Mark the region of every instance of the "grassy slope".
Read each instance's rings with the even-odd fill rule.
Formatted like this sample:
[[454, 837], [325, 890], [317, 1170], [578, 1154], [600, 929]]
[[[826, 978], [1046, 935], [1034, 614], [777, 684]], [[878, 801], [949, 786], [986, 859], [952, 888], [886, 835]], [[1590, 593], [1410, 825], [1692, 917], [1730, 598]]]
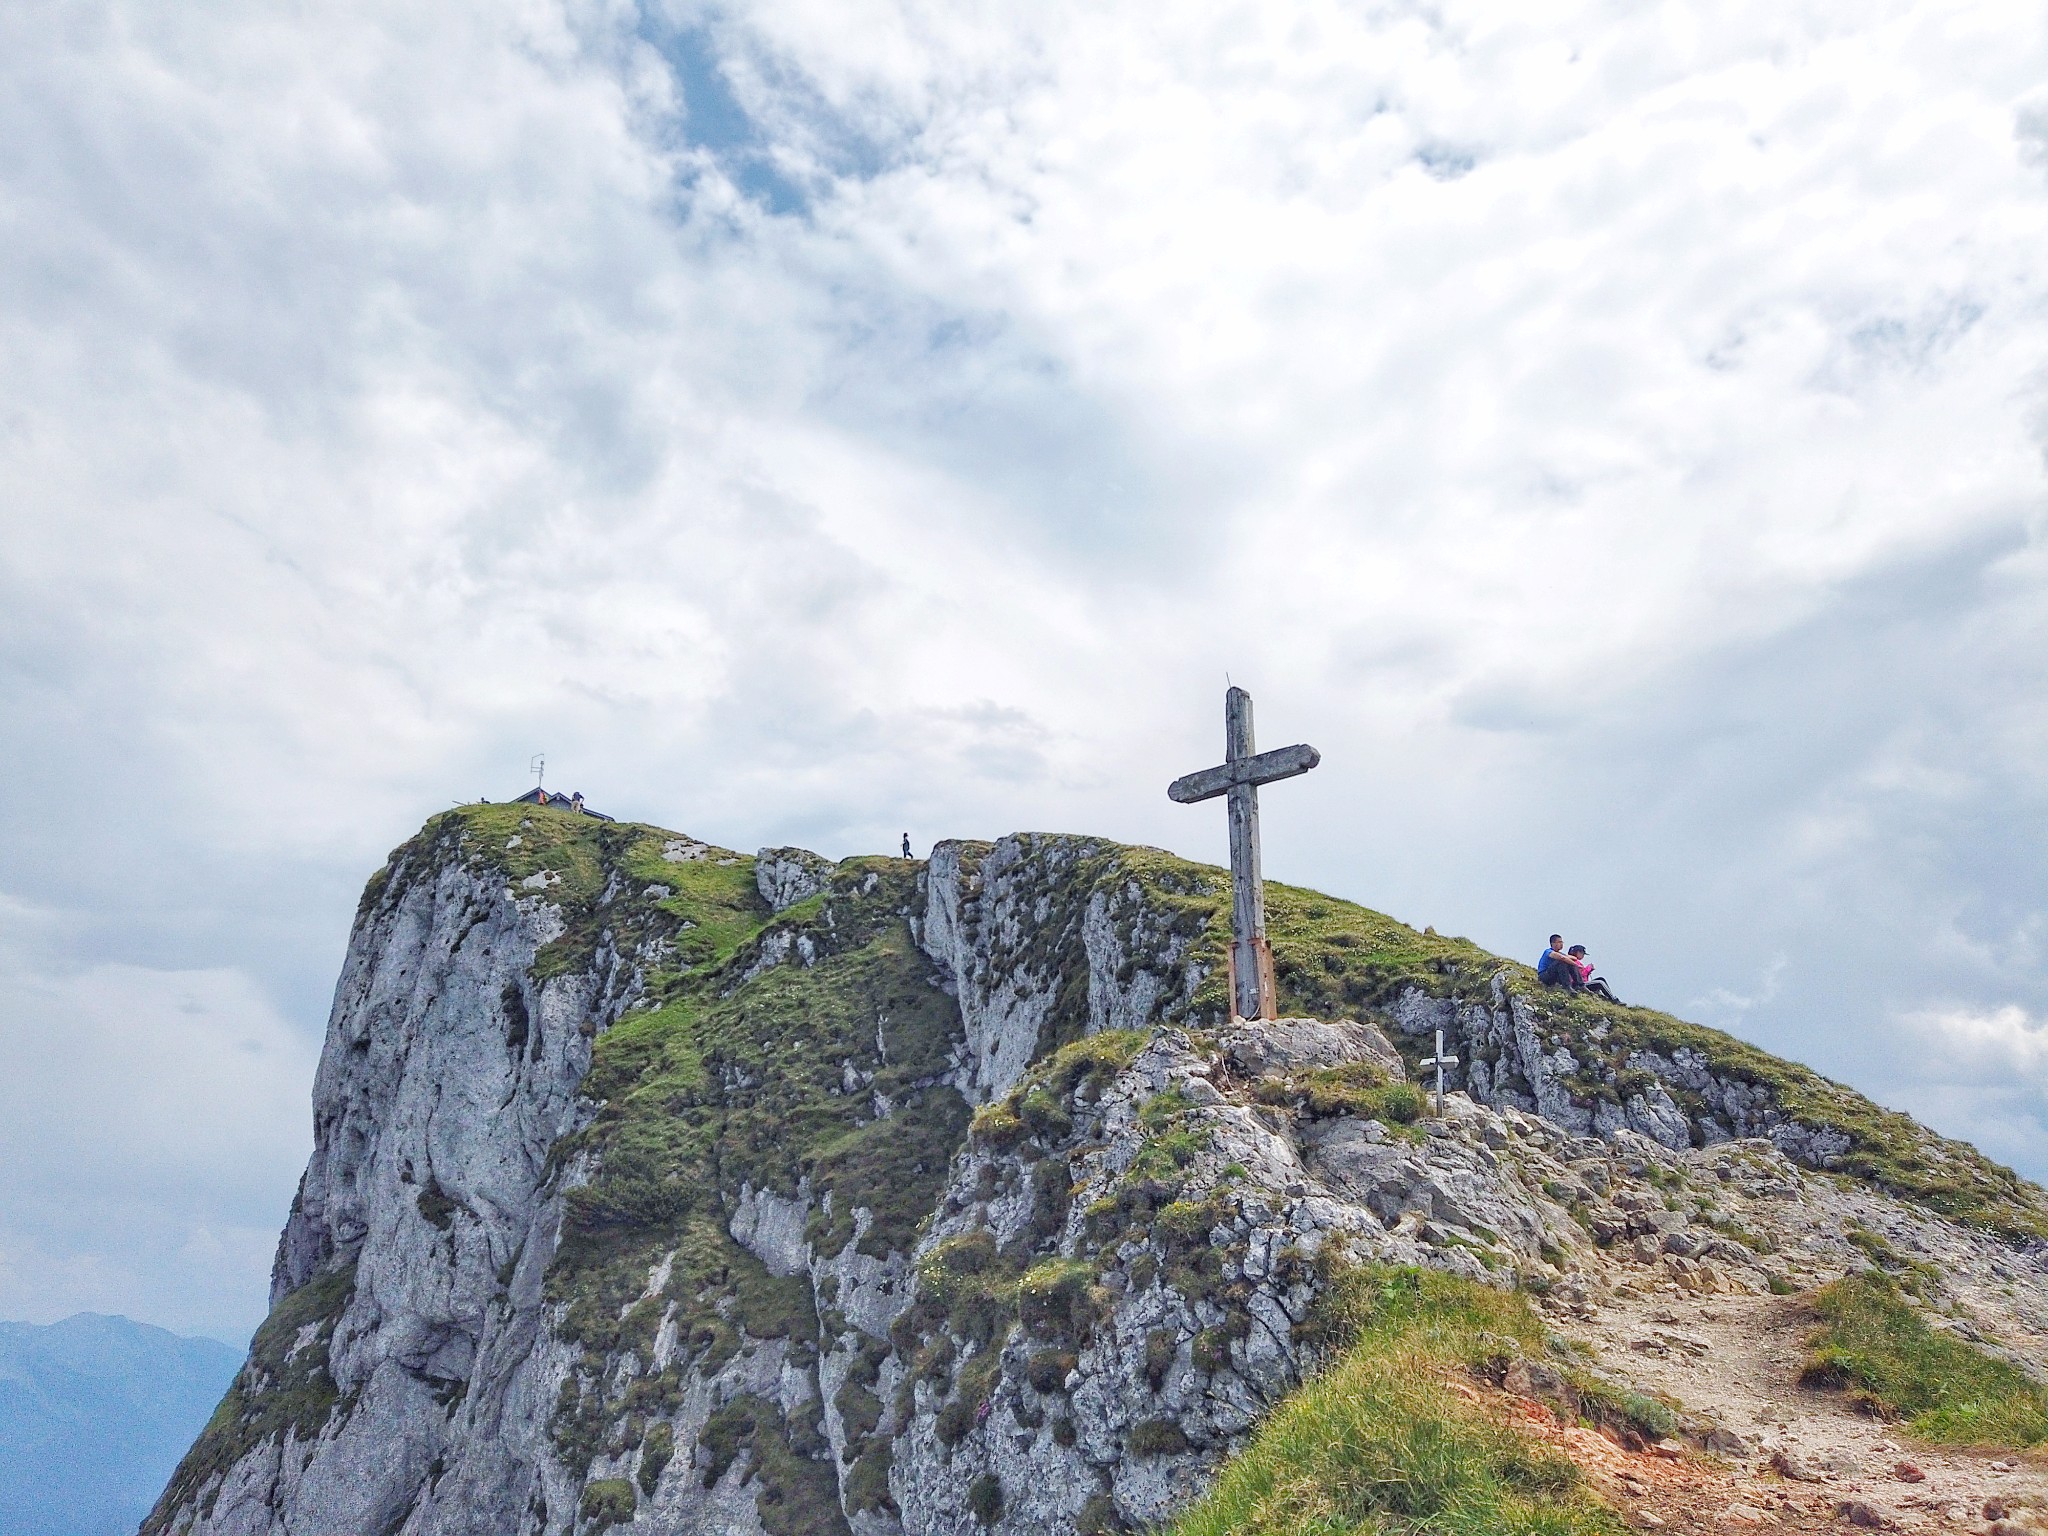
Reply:
[[[417, 850], [421, 869], [451, 855], [498, 872], [525, 896], [524, 879], [545, 872], [559, 877], [544, 893], [562, 909], [567, 931], [537, 955], [533, 970], [538, 979], [583, 969], [607, 927], [624, 953], [643, 932], [658, 933], [671, 944], [671, 962], [656, 978], [658, 985], [680, 974], [715, 967], [760, 929], [768, 915], [756, 889], [751, 857], [707, 846], [703, 858], [677, 861], [662, 856], [671, 844], [691, 842], [678, 834], [645, 824], [599, 821], [564, 811], [517, 805], [464, 806], [431, 819], [418, 837], [392, 855], [395, 865]], [[667, 895], [648, 893], [666, 886]]]
[[1907, 1420], [1912, 1431], [1926, 1440], [1957, 1444], [2028, 1447], [2048, 1441], [2048, 1392], [2016, 1367], [1947, 1332], [1935, 1330], [1889, 1278], [1875, 1274], [1854, 1275], [1822, 1288], [1814, 1300], [1821, 1322], [1808, 1342], [1810, 1353], [1804, 1376], [1806, 1384], [1847, 1389], [1879, 1416]]
[[1510, 1342], [1530, 1355], [1545, 1350], [1544, 1330], [1523, 1297], [1452, 1277], [1424, 1271], [1366, 1268], [1342, 1277], [1320, 1322], [1353, 1341], [1328, 1371], [1298, 1391], [1268, 1419], [1248, 1446], [1225, 1466], [1209, 1493], [1173, 1523], [1169, 1536], [1343, 1536], [1412, 1531], [1457, 1536], [1604, 1536], [1626, 1529], [1618, 1516], [1582, 1488], [1575, 1467], [1450, 1388], [1450, 1382]]

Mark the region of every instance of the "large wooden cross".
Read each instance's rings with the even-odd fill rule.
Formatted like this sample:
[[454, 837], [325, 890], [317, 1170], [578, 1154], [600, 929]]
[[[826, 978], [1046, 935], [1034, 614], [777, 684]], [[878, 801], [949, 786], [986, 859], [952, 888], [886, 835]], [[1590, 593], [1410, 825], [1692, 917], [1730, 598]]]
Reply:
[[1255, 752], [1251, 697], [1235, 685], [1226, 692], [1226, 762], [1183, 777], [1168, 786], [1170, 799], [1190, 804], [1227, 794], [1233, 897], [1233, 939], [1230, 955], [1233, 1016], [1248, 1019], [1277, 1017], [1277, 995], [1266, 931], [1258, 820], [1257, 786], [1306, 773], [1318, 765], [1321, 756], [1312, 746], [1298, 744], [1263, 753]]

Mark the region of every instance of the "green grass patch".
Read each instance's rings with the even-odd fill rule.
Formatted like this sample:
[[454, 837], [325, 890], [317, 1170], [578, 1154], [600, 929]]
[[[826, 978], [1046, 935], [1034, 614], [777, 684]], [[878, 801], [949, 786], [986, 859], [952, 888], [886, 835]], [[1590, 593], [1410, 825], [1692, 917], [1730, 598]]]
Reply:
[[[516, 804], [464, 806], [432, 818], [418, 836], [395, 852], [373, 895], [365, 891], [365, 908], [390, 899], [406, 880], [453, 857], [501, 879], [520, 899], [538, 895], [561, 909], [566, 931], [538, 952], [531, 972], [537, 980], [587, 969], [606, 930], [622, 953], [650, 934], [667, 943], [673, 955], [668, 969], [679, 974], [721, 965], [762, 928], [770, 914], [756, 887], [751, 856], [709, 846], [700, 860], [671, 861], [662, 855], [670, 844], [692, 840], [645, 824], [601, 821], [565, 810]], [[524, 883], [535, 876], [545, 883], [535, 888]]]
[[967, 1104], [955, 1090], [943, 1085], [922, 1092], [891, 1117], [863, 1125], [821, 1144], [810, 1157], [813, 1181], [835, 1192], [832, 1213], [819, 1215], [809, 1236], [821, 1252], [838, 1252], [853, 1235], [855, 1209], [864, 1207], [872, 1213], [872, 1222], [861, 1239], [860, 1251], [876, 1257], [911, 1248], [919, 1224], [935, 1207], [953, 1154], [965, 1134], [968, 1122]]
[[1846, 1235], [1850, 1243], [1866, 1255], [1906, 1292], [1923, 1300], [1931, 1301], [1938, 1298], [1944, 1287], [1944, 1277], [1938, 1266], [1902, 1253], [1883, 1235], [1858, 1225], [1850, 1227]]
[[637, 1507], [632, 1483], [624, 1479], [601, 1479], [585, 1485], [580, 1502], [580, 1513], [588, 1531], [601, 1532], [614, 1525], [630, 1523]]
[[1005, 1098], [980, 1107], [973, 1115], [970, 1132], [976, 1144], [1004, 1152], [1032, 1140], [1046, 1144], [1070, 1134], [1076, 1107], [1096, 1099], [1136, 1057], [1147, 1037], [1138, 1031], [1110, 1030], [1069, 1042], [1036, 1063]]
[[1564, 1374], [1570, 1386], [1578, 1416], [1585, 1423], [1615, 1431], [1631, 1430], [1652, 1443], [1674, 1435], [1680, 1427], [1678, 1415], [1671, 1405], [1655, 1397], [1618, 1386], [1581, 1370], [1567, 1370]]
[[1450, 1380], [1512, 1339], [1541, 1348], [1542, 1327], [1522, 1297], [1433, 1272], [1372, 1267], [1339, 1272], [1315, 1321], [1322, 1339], [1348, 1342], [1331, 1368], [1293, 1394], [1264, 1424], [1248, 1447], [1224, 1466], [1210, 1492], [1170, 1526], [1170, 1536], [1362, 1536], [1401, 1532], [1457, 1536], [1615, 1536], [1626, 1528], [1616, 1515], [1584, 1489], [1572, 1464], [1450, 1389]]
[[992, 1473], [982, 1473], [970, 1484], [968, 1492], [969, 1509], [979, 1524], [985, 1527], [994, 1525], [1000, 1520], [1004, 1509], [1004, 1498], [1000, 1482]]
[[248, 1358], [219, 1405], [174, 1472], [163, 1495], [140, 1529], [144, 1536], [158, 1536], [169, 1529], [174, 1516], [196, 1505], [203, 1516], [211, 1516], [217, 1480], [250, 1451], [274, 1438], [293, 1434], [301, 1442], [313, 1440], [336, 1411], [345, 1411], [329, 1370], [331, 1334], [354, 1292], [355, 1273], [352, 1265], [318, 1275], [282, 1299], [255, 1333]]
[[704, 1488], [714, 1487], [745, 1453], [748, 1477], [757, 1484], [756, 1511], [769, 1536], [847, 1536], [848, 1528], [839, 1502], [838, 1482], [830, 1461], [830, 1447], [822, 1432], [820, 1406], [813, 1401], [787, 1417], [774, 1402], [747, 1393], [729, 1400], [709, 1417], [699, 1441], [709, 1460], [700, 1476]]
[[1078, 1344], [1085, 1342], [1091, 1333], [1098, 1311], [1092, 1288], [1096, 1276], [1093, 1266], [1080, 1260], [1055, 1258], [1036, 1264], [1019, 1279], [1017, 1290], [1019, 1320], [1034, 1337], [1048, 1341]]
[[1376, 1338], [1421, 1336], [1429, 1349], [1461, 1367], [1473, 1367], [1499, 1353], [1505, 1340], [1529, 1354], [1539, 1355], [1547, 1349], [1548, 1332], [1523, 1295], [1431, 1270], [1400, 1266], [1358, 1265], [1323, 1253], [1315, 1263], [1325, 1285], [1302, 1331], [1303, 1341], [1330, 1352]]
[[[967, 1106], [941, 1078], [960, 1025], [956, 1006], [935, 986], [900, 914], [914, 896], [914, 872], [848, 861], [819, 898], [776, 919], [710, 969], [670, 977], [655, 1009], [629, 1016], [597, 1040], [584, 1092], [599, 1104], [589, 1128], [556, 1149], [558, 1161], [588, 1155], [595, 1163], [589, 1182], [568, 1192], [561, 1248], [547, 1279], [549, 1297], [565, 1304], [562, 1333], [585, 1348], [583, 1367], [565, 1384], [555, 1419], [556, 1444], [573, 1467], [612, 1450], [635, 1390], [665, 1411], [680, 1389], [676, 1370], [620, 1388], [605, 1363], [630, 1349], [647, 1359], [665, 1305], [675, 1303], [686, 1368], [714, 1370], [752, 1339], [789, 1338], [802, 1365], [816, 1348], [820, 1323], [807, 1279], [773, 1277], [728, 1235], [735, 1203], [748, 1186], [790, 1197], [806, 1179], [817, 1203], [807, 1236], [823, 1251], [836, 1251], [854, 1237], [857, 1207], [873, 1214], [862, 1243], [870, 1254], [910, 1248], [918, 1222], [935, 1206], [952, 1155], [966, 1133]], [[794, 958], [747, 977], [762, 945], [778, 934], [808, 938], [813, 964]], [[674, 1256], [664, 1294], [640, 1301], [650, 1271], [669, 1253]], [[670, 867], [687, 875], [719, 867], [696, 862]], [[893, 1109], [877, 1117], [877, 1096]], [[848, 1091], [849, 1068], [862, 1084]]]
[[[1436, 995], [1485, 996], [1503, 961], [1468, 940], [1420, 932], [1384, 914], [1310, 890], [1268, 882], [1266, 889], [1267, 920], [1282, 1013], [1332, 1019], [1356, 1015], [1360, 1009], [1391, 1002], [1415, 984]], [[1219, 915], [1219, 928], [1227, 928], [1228, 913]], [[1223, 983], [1215, 980], [1219, 1003]]]
[[666, 1421], [659, 1421], [650, 1428], [642, 1442], [642, 1457], [636, 1479], [643, 1493], [651, 1498], [655, 1495], [663, 1473], [673, 1457], [675, 1447], [673, 1426]]
[[1178, 1455], [1190, 1450], [1190, 1442], [1180, 1424], [1172, 1418], [1159, 1417], [1141, 1421], [1133, 1426], [1126, 1438], [1127, 1449], [1135, 1456], [1149, 1457]]
[[1934, 1328], [1889, 1277], [1869, 1274], [1848, 1277], [1821, 1288], [1814, 1298], [1822, 1323], [1808, 1339], [1809, 1357], [1801, 1380], [1807, 1384], [1845, 1390], [1870, 1412], [1902, 1421], [1921, 1439], [1943, 1443], [2022, 1448], [2048, 1442], [2048, 1393], [2018, 1368], [1949, 1333]]
[[1393, 1128], [1413, 1128], [1428, 1110], [1429, 1097], [1413, 1083], [1390, 1081], [1383, 1069], [1369, 1062], [1353, 1062], [1334, 1067], [1309, 1069], [1259, 1079], [1253, 1087], [1254, 1097], [1263, 1104], [1299, 1108], [1313, 1117], [1353, 1116], [1376, 1120]]
[[1105, 1030], [1060, 1048], [1030, 1072], [1032, 1082], [1069, 1101], [1077, 1096], [1088, 1100], [1100, 1095], [1135, 1059], [1148, 1038], [1144, 1032], [1130, 1030]]

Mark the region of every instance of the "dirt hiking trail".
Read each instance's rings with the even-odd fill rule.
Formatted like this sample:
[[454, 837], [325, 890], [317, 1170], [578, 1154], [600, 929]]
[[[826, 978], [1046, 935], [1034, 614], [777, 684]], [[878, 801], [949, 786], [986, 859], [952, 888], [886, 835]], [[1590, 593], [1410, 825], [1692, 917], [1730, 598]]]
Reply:
[[1666, 1445], [1634, 1453], [1593, 1431], [1562, 1426], [1544, 1406], [1521, 1399], [1510, 1410], [1567, 1453], [1637, 1526], [1687, 1532], [1756, 1528], [1808, 1531], [1854, 1528], [1932, 1530], [2048, 1531], [2034, 1510], [2048, 1510], [2048, 1472], [2037, 1458], [1917, 1444], [1899, 1429], [1854, 1411], [1844, 1394], [1800, 1387], [1805, 1338], [1818, 1323], [1809, 1303], [1798, 1297], [1727, 1295], [1695, 1298], [1672, 1286], [1643, 1295], [1625, 1293], [1559, 1329], [1587, 1345], [1604, 1373], [1682, 1402], [1689, 1413], [1720, 1426], [1716, 1453]]
[[[1585, 1254], [1570, 1281], [1539, 1302], [1556, 1332], [1583, 1347], [1598, 1375], [1681, 1406], [1691, 1442], [1625, 1446], [1606, 1435], [1568, 1424], [1511, 1378], [1498, 1406], [1570, 1456], [1635, 1527], [1677, 1532], [1871, 1529], [2048, 1534], [2048, 1455], [1930, 1445], [1859, 1410], [1845, 1393], [1802, 1386], [1808, 1338], [1820, 1324], [1810, 1290], [1848, 1273], [1879, 1267], [1920, 1277], [1930, 1322], [2009, 1360], [2039, 1380], [2048, 1377], [2048, 1292], [2037, 1281], [2031, 1256], [1843, 1180], [1792, 1168], [1759, 1143], [1739, 1143], [1678, 1155], [1668, 1167], [1676, 1176], [1632, 1221], [1645, 1232]], [[1751, 1264], [1697, 1262], [1699, 1221], [1710, 1218], [1716, 1231], [1738, 1233], [1753, 1250]]]

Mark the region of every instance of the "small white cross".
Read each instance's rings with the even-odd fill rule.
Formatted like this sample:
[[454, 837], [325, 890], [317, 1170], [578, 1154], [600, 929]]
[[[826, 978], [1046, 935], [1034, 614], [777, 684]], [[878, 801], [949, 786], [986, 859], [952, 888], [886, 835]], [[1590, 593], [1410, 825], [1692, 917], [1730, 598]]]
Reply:
[[1445, 1096], [1444, 1075], [1446, 1067], [1458, 1065], [1461, 1059], [1445, 1050], [1443, 1029], [1439, 1028], [1435, 1031], [1436, 1049], [1434, 1056], [1423, 1059], [1419, 1064], [1424, 1071], [1434, 1069], [1436, 1076], [1436, 1113], [1441, 1118], [1445, 1111]]

